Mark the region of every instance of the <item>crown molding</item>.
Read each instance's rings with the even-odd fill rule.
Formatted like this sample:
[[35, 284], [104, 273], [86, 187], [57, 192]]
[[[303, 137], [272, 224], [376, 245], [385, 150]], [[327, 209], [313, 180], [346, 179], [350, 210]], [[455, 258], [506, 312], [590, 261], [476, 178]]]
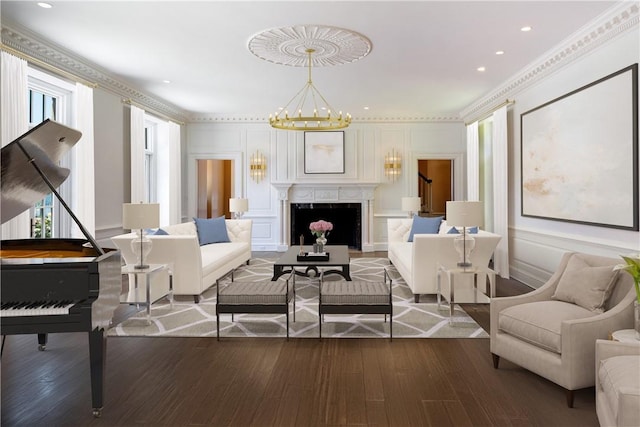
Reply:
[[467, 123], [475, 121], [485, 116], [506, 99], [513, 99], [515, 94], [531, 86], [540, 80], [568, 65], [614, 38], [633, 30], [639, 23], [639, 2], [624, 1], [610, 9], [577, 31], [555, 47], [539, 57], [502, 85], [461, 111], [460, 115]]
[[[403, 117], [352, 117], [352, 124], [365, 123], [464, 123], [460, 116], [433, 115], [435, 116]], [[243, 123], [269, 124], [267, 117], [237, 117], [209, 115], [191, 115], [188, 121], [191, 123], [228, 123], [232, 124]]]
[[151, 114], [156, 113], [176, 122], [184, 122], [187, 115], [185, 111], [164, 101], [145, 94], [116, 79], [105, 71], [98, 68], [95, 64], [91, 64], [61, 47], [56, 45], [49, 41], [42, 40], [39, 36], [13, 23], [8, 24], [3, 21], [1, 33], [2, 43], [28, 57], [33, 58], [50, 66], [79, 77], [84, 80], [90, 81], [115, 94], [148, 110]]

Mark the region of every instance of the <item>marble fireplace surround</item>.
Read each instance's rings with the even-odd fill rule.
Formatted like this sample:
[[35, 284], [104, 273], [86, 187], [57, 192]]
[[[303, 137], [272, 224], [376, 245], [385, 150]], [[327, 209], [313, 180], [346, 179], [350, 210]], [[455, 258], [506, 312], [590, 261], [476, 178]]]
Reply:
[[373, 205], [375, 190], [379, 183], [272, 183], [273, 187], [277, 189], [279, 202], [278, 217], [280, 221], [280, 234], [278, 238], [278, 251], [285, 251], [289, 246], [289, 238], [291, 231], [290, 205], [297, 203], [361, 203], [361, 234], [362, 252], [373, 252]]

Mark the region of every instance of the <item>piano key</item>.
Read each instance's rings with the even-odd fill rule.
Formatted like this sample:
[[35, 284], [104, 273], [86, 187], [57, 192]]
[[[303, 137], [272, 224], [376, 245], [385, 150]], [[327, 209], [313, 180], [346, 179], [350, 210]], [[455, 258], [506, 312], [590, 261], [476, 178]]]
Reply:
[[4, 308], [0, 309], [0, 317], [38, 316], [57, 315], [65, 315], [69, 314], [69, 310], [77, 303], [70, 301], [59, 301], [52, 305], [51, 302], [43, 302], [37, 305], [30, 302], [23, 302], [15, 303], [11, 308]]

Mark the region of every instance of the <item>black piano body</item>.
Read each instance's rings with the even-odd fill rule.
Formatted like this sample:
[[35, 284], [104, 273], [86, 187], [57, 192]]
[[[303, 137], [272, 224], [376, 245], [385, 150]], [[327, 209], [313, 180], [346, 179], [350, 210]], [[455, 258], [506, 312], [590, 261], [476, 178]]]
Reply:
[[[87, 239], [28, 239], [2, 240], [0, 248], [0, 298], [2, 305], [0, 312], [0, 332], [3, 336], [21, 334], [37, 334], [41, 349], [45, 348], [48, 333], [75, 332], [88, 332], [89, 346], [93, 416], [100, 417], [103, 405], [104, 379], [106, 360], [106, 331], [118, 306], [122, 285], [120, 252], [103, 250], [85, 229], [55, 189], [68, 176], [68, 171], [58, 166], [60, 156], [81, 138], [79, 132], [52, 121], [47, 120], [2, 149], [2, 222], [10, 220], [50, 192], [54, 194]], [[30, 310], [62, 301], [69, 303], [64, 314], [44, 314]], [[18, 314], [5, 312], [13, 307], [23, 310]]]
[[118, 305], [121, 288], [121, 266], [120, 253], [116, 251], [99, 254], [92, 248], [86, 246], [87, 241], [83, 239], [27, 239], [2, 241], [0, 249], [1, 262], [0, 271], [1, 288], [0, 299], [3, 306], [21, 302], [31, 302], [35, 306], [41, 303], [68, 301], [73, 303], [68, 314], [42, 315], [26, 315], [14, 317], [0, 316], [0, 330], [3, 335], [26, 334], [38, 334], [41, 350], [46, 343], [46, 334], [66, 332], [88, 332], [91, 379], [92, 405], [95, 416], [99, 416], [103, 405], [104, 378], [106, 359], [106, 331]]

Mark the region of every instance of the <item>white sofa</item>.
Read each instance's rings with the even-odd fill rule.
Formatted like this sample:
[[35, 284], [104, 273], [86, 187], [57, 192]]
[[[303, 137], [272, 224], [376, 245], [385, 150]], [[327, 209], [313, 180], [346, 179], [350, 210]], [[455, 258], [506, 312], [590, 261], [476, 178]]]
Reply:
[[[412, 242], [408, 242], [413, 220], [412, 218], [391, 218], [387, 220], [388, 242], [388, 258], [413, 292], [416, 304], [421, 294], [437, 294], [437, 273], [439, 265], [448, 268], [455, 268], [460, 257], [452, 244], [457, 234], [446, 234], [449, 228], [443, 220], [439, 234], [416, 234]], [[477, 234], [473, 234], [475, 241], [475, 247], [470, 256], [470, 260], [473, 265], [487, 267], [491, 257], [501, 237], [496, 234], [480, 230]], [[478, 274], [478, 283], [486, 283], [486, 275]]]
[[[209, 244], [200, 246], [195, 222], [191, 222], [161, 227], [169, 235], [152, 235], [148, 236], [153, 243], [151, 254], [145, 259], [145, 263], [170, 265], [173, 276], [173, 295], [192, 295], [195, 301], [199, 303], [199, 296], [225, 274], [246, 262], [248, 264], [251, 257], [252, 220], [234, 219], [227, 219], [225, 222], [230, 242]], [[127, 264], [136, 264], [136, 258], [131, 248], [131, 241], [137, 236], [134, 232], [110, 238], [121, 252], [122, 257]], [[168, 286], [168, 279], [156, 279], [166, 281], [164, 287]]]
[[621, 342], [598, 339], [596, 343], [596, 412], [601, 426], [640, 426], [640, 342]]

